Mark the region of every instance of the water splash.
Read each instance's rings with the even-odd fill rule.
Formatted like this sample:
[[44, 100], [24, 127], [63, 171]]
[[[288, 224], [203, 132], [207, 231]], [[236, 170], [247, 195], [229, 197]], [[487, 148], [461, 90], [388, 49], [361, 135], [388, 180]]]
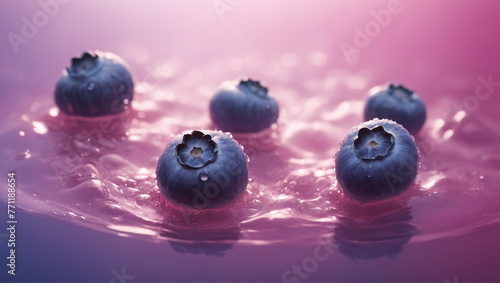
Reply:
[[[333, 157], [346, 133], [362, 120], [356, 113], [361, 111], [366, 93], [373, 84], [369, 79], [338, 70], [322, 73], [317, 67], [325, 61], [324, 54], [314, 53], [310, 70], [305, 63], [300, 73], [303, 79], [285, 83], [268, 78], [268, 82], [283, 111], [277, 125], [262, 133], [233, 136], [243, 147], [249, 159], [250, 181], [247, 190], [240, 199], [224, 208], [202, 211], [186, 209], [167, 202], [156, 185], [155, 167], [158, 157], [172, 138], [184, 130], [213, 128], [206, 110], [211, 94], [207, 89], [214, 89], [222, 81], [228, 79], [222, 67], [203, 76], [187, 73], [185, 77], [175, 76], [165, 84], [148, 84], [148, 91], [141, 92], [128, 111], [116, 116], [97, 119], [80, 119], [63, 115], [49, 103], [41, 104], [38, 112], [27, 112], [0, 133], [2, 145], [2, 170], [15, 170], [29, 179], [19, 191], [19, 206], [30, 211], [47, 214], [101, 231], [149, 241], [167, 240], [178, 250], [186, 251], [194, 247], [178, 244], [193, 241], [211, 241], [202, 235], [209, 235], [224, 242], [254, 245], [270, 245], [284, 242], [302, 244], [312, 243], [319, 236], [331, 237], [337, 233], [346, 250], [353, 255], [351, 224], [363, 231], [381, 231], [375, 228], [367, 230], [351, 221], [379, 222], [372, 219], [393, 219], [388, 217], [411, 206], [411, 223], [381, 224], [390, 227], [409, 229], [398, 244], [426, 241], [466, 233], [492, 223], [500, 222], [498, 193], [500, 168], [499, 136], [488, 123], [469, 114], [456, 114], [451, 121], [431, 116], [416, 141], [422, 151], [421, 166], [416, 185], [406, 193], [396, 198], [375, 204], [361, 205], [343, 194], [335, 178]], [[488, 129], [490, 141], [471, 151], [469, 133], [478, 133], [477, 127]], [[294, 66], [303, 61], [294, 53], [294, 59], [288, 55], [284, 57], [286, 77], [294, 75]], [[431, 111], [441, 107], [438, 102], [427, 101]], [[200, 174], [200, 181], [206, 181], [213, 176]], [[435, 215], [454, 215], [453, 221]], [[314, 96], [302, 95], [312, 89], [316, 92]], [[391, 254], [385, 248], [380, 254]], [[452, 136], [445, 132], [453, 128]], [[255, 66], [255, 73], [263, 66]], [[298, 232], [289, 234], [290, 228]], [[198, 234], [194, 230], [208, 232]], [[360, 94], [359, 88], [366, 91]]]

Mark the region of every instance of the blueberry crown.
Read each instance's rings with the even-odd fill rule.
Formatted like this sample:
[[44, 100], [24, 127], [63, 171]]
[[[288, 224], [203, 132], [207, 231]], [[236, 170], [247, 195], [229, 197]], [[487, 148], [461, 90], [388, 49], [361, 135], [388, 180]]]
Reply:
[[73, 77], [81, 77], [88, 76], [98, 71], [101, 67], [101, 63], [98, 55], [93, 53], [85, 52], [80, 58], [76, 57], [71, 59], [71, 66], [66, 68], [69, 75]]
[[403, 100], [411, 98], [414, 96], [414, 92], [411, 90], [402, 85], [399, 85], [397, 86], [393, 84], [390, 84], [388, 89], [388, 93], [391, 95], [395, 96], [401, 100]]
[[263, 98], [267, 97], [268, 93], [268, 89], [260, 84], [260, 82], [249, 79], [247, 80], [241, 80], [238, 86], [248, 91], [253, 94]]
[[217, 157], [218, 149], [217, 144], [212, 139], [210, 135], [206, 135], [199, 131], [192, 131], [191, 134], [184, 134], [181, 144], [180, 142], [176, 147], [176, 152], [179, 163], [184, 166], [195, 169], [201, 168], [210, 163], [215, 161]]
[[357, 137], [354, 141], [354, 148], [356, 155], [360, 158], [364, 160], [372, 160], [381, 159], [390, 154], [393, 148], [395, 143], [395, 139], [393, 135], [385, 131], [382, 126], [378, 126], [372, 129], [370, 129], [365, 127], [360, 129]]

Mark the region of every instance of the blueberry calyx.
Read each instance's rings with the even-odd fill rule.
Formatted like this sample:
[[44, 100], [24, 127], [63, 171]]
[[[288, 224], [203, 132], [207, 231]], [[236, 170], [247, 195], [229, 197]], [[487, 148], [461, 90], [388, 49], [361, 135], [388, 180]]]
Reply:
[[88, 76], [98, 71], [102, 66], [100, 59], [98, 55], [94, 53], [85, 52], [80, 58], [76, 57], [71, 59], [71, 66], [66, 68], [69, 76], [74, 77], [83, 77]]
[[216, 143], [212, 140], [211, 135], [206, 135], [199, 131], [194, 130], [191, 134], [185, 134], [183, 137], [182, 142], [177, 145], [175, 149], [176, 149], [177, 158], [179, 163], [184, 166], [195, 169], [201, 168], [217, 159], [218, 148]]
[[251, 93], [259, 97], [266, 98], [268, 94], [268, 89], [260, 84], [260, 82], [249, 79], [247, 80], [241, 80], [238, 86], [238, 87], [243, 88], [247, 90]]
[[399, 85], [397, 86], [393, 84], [390, 84], [388, 89], [388, 93], [393, 96], [399, 99], [399, 101], [403, 101], [408, 100], [414, 97], [414, 91], [411, 90], [402, 85]]
[[360, 159], [367, 160], [372, 160], [381, 159], [390, 154], [393, 148], [395, 143], [395, 139], [393, 135], [385, 131], [385, 130], [382, 126], [378, 126], [372, 129], [364, 127], [359, 130], [357, 138], [354, 141], [354, 149], [356, 154]]

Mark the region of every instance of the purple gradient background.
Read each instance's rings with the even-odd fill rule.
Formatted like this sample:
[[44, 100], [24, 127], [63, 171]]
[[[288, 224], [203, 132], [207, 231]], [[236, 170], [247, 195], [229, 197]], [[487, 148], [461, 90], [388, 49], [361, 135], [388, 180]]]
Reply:
[[[353, 45], [356, 27], [362, 28], [373, 18], [370, 12], [385, 9], [390, 1], [288, 1], [244, 0], [221, 20], [214, 9], [212, 0], [191, 2], [183, 1], [72, 1], [60, 6], [59, 12], [26, 44], [21, 44], [17, 55], [6, 37], [9, 32], [21, 33], [22, 17], [30, 18], [41, 9], [37, 1], [0, 1], [0, 96], [5, 110], [0, 113], [0, 122], [21, 113], [34, 101], [52, 101], [54, 84], [69, 59], [85, 50], [100, 49], [118, 54], [130, 64], [138, 81], [147, 76], [149, 65], [179, 57], [184, 63], [184, 70], [212, 64], [216, 61], [229, 63], [234, 58], [254, 54], [266, 59], [279, 57], [286, 53], [306, 54], [317, 50], [327, 55], [324, 69], [335, 68], [369, 76], [374, 85], [385, 84], [389, 79], [398, 82], [408, 82], [431, 104], [435, 102], [450, 108], [474, 93], [478, 76], [492, 75], [493, 79], [500, 80], [500, 16], [500, 1], [401, 1], [402, 12], [393, 16], [390, 23], [360, 52], [358, 62], [351, 64], [347, 62], [339, 46], [343, 41]], [[235, 245], [231, 251], [222, 257], [175, 253], [171, 247], [102, 233], [46, 216], [19, 211], [18, 248], [18, 276], [6, 278], [5, 263], [5, 241], [0, 237], [0, 281], [83, 281], [110, 282], [112, 271], [125, 267], [127, 274], [135, 276], [130, 282], [159, 281], [280, 281], [283, 272], [312, 254], [314, 246], [295, 246], [283, 244], [267, 246]], [[500, 281], [500, 227], [498, 223], [461, 236], [409, 244], [398, 257], [364, 261], [355, 261], [335, 253], [304, 282], [331, 281], [425, 281], [442, 282], [456, 278], [460, 281]], [[490, 121], [498, 121], [500, 101], [498, 89], [487, 102], [481, 104], [473, 114]], [[439, 117], [446, 115], [443, 108], [431, 107], [428, 116]], [[227, 69], [227, 78], [233, 78], [242, 74]], [[366, 94], [366, 89], [359, 89], [360, 96]], [[261, 76], [249, 70], [248, 76]]]
[[[1, 1], [1, 30], [4, 39], [0, 43], [2, 53], [0, 70], [2, 93], [11, 93], [6, 98], [9, 105], [20, 103], [19, 95], [30, 97], [33, 90], [51, 100], [54, 82], [69, 59], [84, 50], [104, 50], [118, 54], [130, 64], [137, 78], [143, 78], [147, 73], [145, 66], [174, 57], [189, 63], [203, 65], [220, 58], [230, 58], [257, 52], [267, 58], [289, 52], [304, 53], [313, 50], [323, 50], [328, 56], [328, 65], [354, 72], [367, 72], [379, 75], [381, 84], [386, 83], [388, 77], [395, 81], [412, 82], [412, 86], [431, 97], [445, 95], [443, 87], [458, 97], [473, 94], [477, 76], [484, 74], [498, 74], [500, 38], [495, 31], [499, 24], [498, 14], [500, 3], [492, 1], [435, 1], [431, 4], [414, 1], [401, 1], [402, 12], [393, 16], [390, 23], [362, 50], [358, 64], [348, 64], [339, 46], [342, 41], [354, 45], [355, 27], [363, 28], [373, 17], [370, 12], [385, 9], [390, 1], [366, 1], [351, 3], [347, 1], [268, 1], [262, 0], [244, 1], [232, 11], [224, 13], [224, 20], [220, 20], [213, 6], [213, 0], [199, 1], [190, 4], [183, 1], [103, 1], [72, 1], [60, 6], [60, 10], [28, 43], [19, 45], [19, 53], [15, 54], [6, 36], [10, 31], [21, 35], [22, 17], [30, 18], [42, 8], [33, 1]], [[482, 105], [481, 111], [494, 116], [497, 112], [493, 104]], [[417, 80], [412, 76], [415, 71], [421, 75]]]

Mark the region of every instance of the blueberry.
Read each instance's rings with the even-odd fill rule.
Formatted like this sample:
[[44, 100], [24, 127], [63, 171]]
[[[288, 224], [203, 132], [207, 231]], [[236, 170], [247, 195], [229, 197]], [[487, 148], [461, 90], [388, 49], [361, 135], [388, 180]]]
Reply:
[[336, 155], [335, 167], [337, 179], [342, 189], [350, 196], [362, 202], [381, 200], [403, 193], [412, 186], [417, 175], [419, 154], [413, 138], [405, 128], [391, 120], [383, 119], [375, 119], [364, 123], [354, 128], [343, 141], [339, 150]]
[[110, 53], [102, 53], [97, 51], [94, 53], [85, 52], [80, 58], [72, 58], [70, 67], [66, 68], [57, 83], [55, 93], [55, 101], [60, 110], [67, 115], [89, 117], [94, 117], [120, 113], [126, 109], [133, 98], [134, 92], [134, 86], [131, 74], [122, 59], [115, 55]]
[[413, 135], [417, 133], [422, 127], [426, 119], [426, 109], [422, 100], [412, 91], [401, 85], [397, 86], [391, 84], [388, 89], [379, 92], [369, 97], [364, 110], [364, 119], [367, 121], [375, 118], [384, 119], [382, 118], [390, 119], [402, 125]]
[[274, 123], [276, 122], [279, 114], [278, 104], [274, 98], [268, 96], [268, 89], [260, 84], [260, 82], [249, 79], [247, 80], [242, 80], [238, 83], [235, 81], [228, 81], [222, 84], [221, 88], [217, 91], [210, 103], [210, 112], [212, 120], [217, 127], [224, 131], [239, 133], [255, 133], [270, 127]]
[[219, 131], [212, 131], [204, 130], [203, 132], [195, 130], [189, 133], [179, 135], [167, 147], [159, 158], [156, 173], [159, 187], [166, 198], [175, 203], [190, 208], [200, 209], [220, 207], [231, 202], [240, 196], [245, 190], [248, 183], [248, 175], [247, 158], [241, 147], [232, 137]]

